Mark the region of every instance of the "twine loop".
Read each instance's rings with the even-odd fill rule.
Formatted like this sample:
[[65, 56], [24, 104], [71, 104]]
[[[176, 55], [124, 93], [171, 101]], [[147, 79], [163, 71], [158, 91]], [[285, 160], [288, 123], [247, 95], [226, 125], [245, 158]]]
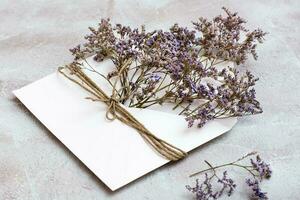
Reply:
[[119, 102], [115, 97], [111, 96], [108, 101], [108, 105], [106, 113], [106, 117], [107, 119], [112, 121], [116, 119], [117, 118], [116, 113], [116, 104]]

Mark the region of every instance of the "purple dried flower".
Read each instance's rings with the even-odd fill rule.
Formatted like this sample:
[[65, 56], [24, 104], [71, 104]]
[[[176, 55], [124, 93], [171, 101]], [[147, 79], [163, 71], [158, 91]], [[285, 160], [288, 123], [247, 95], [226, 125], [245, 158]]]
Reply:
[[[207, 57], [212, 57], [226, 60], [230, 60], [236, 62], [237, 64], [244, 63], [247, 58], [247, 54], [251, 54], [257, 60], [256, 47], [256, 43], [260, 43], [263, 42], [264, 36], [267, 34], [259, 29], [249, 32], [243, 25], [247, 22], [236, 14], [238, 13], [232, 13], [227, 9], [223, 7], [223, 10], [226, 12], [227, 16], [223, 17], [220, 15], [216, 17], [211, 21], [200, 17], [198, 22], [194, 22], [195, 29], [200, 32], [203, 36], [199, 41], [201, 47], [203, 48], [204, 54]], [[246, 36], [246, 40], [240, 41], [243, 32]]]
[[261, 159], [259, 155], [257, 155], [256, 158], [256, 160], [251, 159], [251, 164], [255, 171], [256, 170], [258, 172], [260, 179], [266, 178], [270, 178], [272, 174], [272, 170], [270, 169], [270, 165], [266, 163]]
[[197, 116], [196, 114], [194, 117], [198, 122], [197, 126], [200, 128], [201, 126], [202, 128], [204, 124], [209, 121], [213, 119], [215, 111], [215, 109], [211, 104], [207, 104], [204, 108], [198, 110]]
[[196, 199], [199, 200], [204, 200], [217, 199], [217, 193], [213, 192], [212, 187], [211, 181], [208, 176], [209, 175], [205, 174], [205, 180], [200, 184], [198, 179], [196, 179], [196, 183], [195, 187], [192, 187], [188, 185], [186, 186], [187, 190], [188, 190], [196, 195]]
[[246, 184], [250, 187], [253, 192], [253, 193], [251, 197], [252, 199], [259, 200], [266, 200], [268, 199], [267, 194], [266, 192], [262, 192], [261, 187], [260, 189], [259, 181], [256, 179], [246, 179]]
[[187, 118], [185, 120], [188, 122], [188, 126], [189, 128], [193, 126], [195, 120], [192, 118]]
[[218, 193], [218, 197], [222, 196], [225, 191], [228, 196], [231, 196], [236, 187], [236, 185], [232, 179], [227, 177], [227, 171], [224, 171], [223, 173], [223, 177], [220, 179], [218, 179], [218, 182], [222, 184], [222, 188], [221, 189]]
[[151, 82], [155, 82], [155, 83], [159, 82], [159, 81], [161, 78], [162, 77], [157, 74], [151, 74], [150, 79]]
[[[196, 179], [196, 183], [195, 187], [187, 186], [186, 187], [189, 191], [195, 194], [197, 200], [203, 200], [216, 199], [224, 195], [225, 194], [229, 196], [231, 196], [231, 195], [234, 190], [236, 186], [236, 185], [232, 179], [228, 178], [227, 174], [227, 170], [223, 172], [223, 177], [221, 178], [217, 178], [215, 183], [213, 178], [215, 176], [208, 177], [208, 173], [205, 173], [205, 180], [200, 184], [198, 179]], [[221, 186], [220, 190], [215, 190], [212, 185], [213, 183], [217, 184], [217, 183], [221, 185]]]

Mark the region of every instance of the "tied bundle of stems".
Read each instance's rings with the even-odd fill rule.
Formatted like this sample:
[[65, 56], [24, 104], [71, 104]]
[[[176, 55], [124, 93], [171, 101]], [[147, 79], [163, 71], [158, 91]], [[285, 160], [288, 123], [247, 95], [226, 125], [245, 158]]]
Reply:
[[[250, 54], [257, 60], [256, 45], [262, 43], [266, 33], [259, 29], [249, 31], [244, 26], [246, 22], [236, 14], [223, 7], [226, 16], [217, 16], [210, 21], [201, 17], [197, 22], [193, 22], [193, 28], [189, 29], [175, 24], [167, 31], [157, 30], [147, 32], [144, 26], [139, 29], [134, 29], [120, 24], [112, 25], [109, 19], [102, 19], [97, 28], [89, 28], [91, 33], [84, 38], [88, 41], [70, 50], [75, 57], [72, 65], [84, 69], [83, 62], [87, 64], [89, 70], [98, 74], [110, 84], [114, 100], [129, 107], [146, 108], [155, 105], [171, 104], [174, 110], [179, 110], [178, 115], [183, 115], [188, 123], [188, 127], [195, 125], [201, 127], [210, 120], [222, 118], [233, 117], [261, 113], [262, 111], [259, 103], [256, 99], [254, 86], [257, 79], [248, 71], [241, 73], [238, 67], [230, 67], [227, 63], [233, 63], [237, 66], [244, 64]], [[111, 60], [114, 64], [114, 68], [107, 74], [101, 74], [90, 65], [85, 58], [92, 54], [95, 61]]]

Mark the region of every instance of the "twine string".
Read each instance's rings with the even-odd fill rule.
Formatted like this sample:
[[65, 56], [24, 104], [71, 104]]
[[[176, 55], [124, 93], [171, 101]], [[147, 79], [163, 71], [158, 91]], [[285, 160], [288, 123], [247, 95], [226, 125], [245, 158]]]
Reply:
[[[76, 63], [72, 63], [63, 67], [59, 67], [58, 71], [65, 77], [71, 81], [75, 83], [87, 91], [97, 99], [89, 98], [90, 99], [100, 101], [107, 105], [106, 118], [109, 120], [113, 120], [117, 119], [127, 125], [137, 130], [137, 131], [154, 149], [168, 160], [175, 161], [183, 158], [188, 154], [182, 150], [163, 140], [157, 137], [153, 134], [142, 124], [122, 106], [121, 106], [119, 102], [120, 100], [116, 98], [115, 88], [117, 84], [117, 79], [113, 85], [113, 91], [111, 97], [108, 96], [92, 79], [88, 77]], [[125, 64], [119, 71], [118, 76], [127, 68]], [[68, 69], [69, 73], [65, 72]]]

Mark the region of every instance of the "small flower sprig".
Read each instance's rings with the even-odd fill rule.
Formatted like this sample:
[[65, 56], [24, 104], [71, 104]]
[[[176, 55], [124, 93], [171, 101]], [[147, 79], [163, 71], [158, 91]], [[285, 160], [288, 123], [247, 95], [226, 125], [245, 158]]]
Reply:
[[[222, 177], [219, 176], [216, 170], [220, 168], [229, 167], [235, 167], [240, 168], [247, 171], [252, 177], [246, 179], [247, 186], [251, 189], [252, 193], [250, 197], [251, 199], [264, 200], [268, 199], [267, 193], [262, 191], [260, 187], [260, 182], [265, 179], [269, 179], [272, 175], [272, 171], [269, 164], [265, 163], [256, 152], [251, 152], [235, 161], [221, 165], [217, 166], [213, 166], [207, 161], [204, 162], [209, 166], [209, 168], [195, 173], [189, 176], [192, 177], [204, 173], [205, 175], [204, 180], [201, 184], [197, 178], [196, 180], [196, 184], [193, 188], [187, 184], [186, 189], [195, 194], [197, 200], [202, 200], [217, 199], [224, 195], [231, 196], [237, 186], [233, 179], [229, 178], [226, 170], [222, 172]], [[250, 158], [250, 163], [245, 165], [240, 162], [246, 159], [246, 158]], [[212, 175], [209, 176], [208, 172], [212, 172]], [[213, 188], [221, 188], [218, 190]]]
[[[168, 31], [158, 30], [147, 32], [144, 26], [140, 29], [134, 29], [120, 24], [112, 25], [108, 19], [102, 19], [97, 28], [89, 28], [91, 33], [85, 37], [87, 42], [70, 50], [74, 56], [73, 64], [83, 68], [82, 61], [87, 64], [85, 68], [100, 75], [111, 85], [114, 97], [120, 103], [125, 104], [130, 107], [145, 108], [155, 105], [172, 104], [174, 110], [179, 110], [178, 114], [184, 116], [190, 128], [194, 125], [201, 127], [209, 121], [215, 119], [248, 115], [261, 113], [262, 109], [256, 99], [254, 87], [257, 80], [249, 71], [242, 73], [236, 68], [227, 66], [225, 62], [229, 61], [239, 65], [244, 63], [250, 54], [257, 60], [256, 48], [258, 43], [262, 43], [266, 33], [259, 29], [252, 31], [247, 30], [244, 26], [246, 22], [235, 13], [223, 8], [227, 16], [217, 16], [210, 21], [201, 17], [197, 22], [193, 22], [194, 28], [190, 29], [174, 24]], [[113, 61], [115, 67], [107, 74], [98, 73], [85, 58], [92, 54], [95, 61], [100, 62], [105, 59]], [[217, 67], [223, 63], [223, 68]]]

